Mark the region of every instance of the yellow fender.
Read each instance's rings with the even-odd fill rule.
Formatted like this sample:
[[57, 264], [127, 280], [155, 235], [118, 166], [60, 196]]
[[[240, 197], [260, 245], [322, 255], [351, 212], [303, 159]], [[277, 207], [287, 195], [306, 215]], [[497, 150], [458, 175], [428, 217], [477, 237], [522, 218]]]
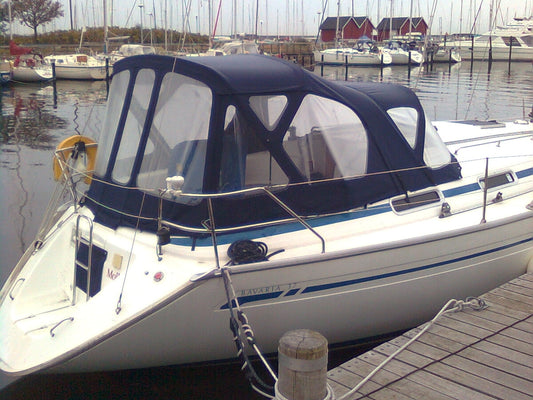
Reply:
[[88, 137], [80, 135], [75, 135], [65, 139], [56, 147], [56, 151], [53, 160], [53, 175], [55, 180], [58, 181], [64, 178], [64, 176], [70, 172], [66, 164], [69, 161], [77, 143], [82, 141], [85, 145], [86, 169], [84, 172], [88, 175], [85, 179], [85, 183], [90, 184], [95, 165], [97, 149], [96, 142], [92, 139]]

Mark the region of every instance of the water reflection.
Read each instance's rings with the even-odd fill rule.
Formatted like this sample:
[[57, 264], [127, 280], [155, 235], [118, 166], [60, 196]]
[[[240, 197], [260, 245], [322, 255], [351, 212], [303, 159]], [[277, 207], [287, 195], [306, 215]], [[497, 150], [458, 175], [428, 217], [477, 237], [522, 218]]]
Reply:
[[395, 66], [384, 68], [382, 73], [379, 68], [357, 67], [349, 67], [346, 74], [346, 67], [316, 67], [313, 73], [334, 80], [361, 82], [375, 82], [394, 83], [408, 86], [416, 92], [430, 118], [436, 120], [463, 119], [504, 119], [525, 117], [529, 112], [533, 103], [533, 69], [529, 63], [513, 63], [509, 72], [508, 63], [493, 63], [490, 75], [484, 62], [464, 63], [455, 64], [442, 64], [426, 65], [409, 69], [405, 66]]

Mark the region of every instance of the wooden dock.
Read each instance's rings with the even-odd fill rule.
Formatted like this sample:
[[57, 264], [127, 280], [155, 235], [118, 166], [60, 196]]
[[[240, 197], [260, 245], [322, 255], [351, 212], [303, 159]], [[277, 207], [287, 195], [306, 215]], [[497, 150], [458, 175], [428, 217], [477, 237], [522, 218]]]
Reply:
[[[434, 325], [387, 364], [356, 392], [348, 396], [347, 399], [399, 400], [410, 399], [448, 400], [453, 399], [533, 399], [533, 273], [524, 275], [481, 296], [489, 307], [481, 311], [468, 309], [444, 315], [436, 321]], [[418, 327], [351, 360], [328, 372], [328, 382], [335, 394], [335, 398], [339, 399], [353, 388], [390, 355], [419, 332], [423, 327]]]

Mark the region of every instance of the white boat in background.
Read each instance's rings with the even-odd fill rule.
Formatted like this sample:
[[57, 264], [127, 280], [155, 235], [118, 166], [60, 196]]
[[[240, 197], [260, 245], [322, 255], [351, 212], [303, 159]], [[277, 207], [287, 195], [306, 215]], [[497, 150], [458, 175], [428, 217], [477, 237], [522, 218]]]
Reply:
[[54, 78], [51, 66], [47, 63], [40, 54], [34, 53], [32, 48], [21, 47], [11, 40], [9, 46], [10, 55], [15, 56], [15, 58], [12, 63], [11, 80], [15, 82], [37, 82], [48, 81]]
[[438, 46], [438, 45], [431, 49], [432, 54], [430, 56], [432, 62], [443, 63], [458, 63], [462, 61], [462, 58], [460, 52], [457, 48], [453, 47], [445, 46]]
[[4, 60], [0, 62], [0, 85], [5, 85], [12, 81], [12, 67], [11, 62], [7, 60]]
[[217, 42], [217, 45], [209, 49], [205, 53], [201, 53], [200, 55], [207, 56], [222, 56], [242, 54], [259, 54], [260, 50], [257, 41], [247, 40], [232, 40], [230, 41], [223, 41]]
[[156, 50], [153, 46], [140, 44], [125, 44], [120, 46], [118, 50], [112, 52], [106, 55], [104, 54], [100, 57], [105, 61], [106, 56], [111, 64], [123, 58], [132, 56], [137, 55], [141, 55], [156, 54]]
[[41, 82], [48, 81], [53, 79], [53, 73], [52, 66], [48, 64], [38, 57], [30, 56], [20, 56], [13, 62], [12, 73], [12, 81], [17, 82]]
[[315, 63], [331, 65], [346, 65], [369, 66], [390, 65], [392, 62], [392, 57], [390, 53], [380, 50], [373, 42], [367, 41], [358, 41], [355, 47], [351, 48], [342, 47], [323, 50], [317, 50], [313, 51]]
[[533, 59], [533, 17], [529, 18], [515, 18], [513, 23], [503, 26], [499, 26], [492, 30], [474, 38], [473, 43], [469, 40], [450, 43], [459, 49], [463, 60], [480, 60], [487, 61], [491, 56], [493, 61], [522, 61], [531, 62]]
[[57, 55], [52, 55], [43, 57], [47, 64], [55, 64], [55, 71], [56, 79], [87, 80], [103, 80], [112, 74], [112, 66], [106, 63], [105, 59], [96, 59], [98, 58], [86, 54], [76, 53], [77, 54]]
[[411, 64], [416, 65], [420, 65], [424, 63], [424, 57], [422, 53], [416, 49], [410, 48], [409, 44], [396, 41], [389, 41], [381, 50], [382, 52], [390, 54], [391, 58], [391, 65], [406, 65]]
[[61, 142], [54, 156], [54, 176], [60, 181], [37, 237], [15, 267], [0, 293], [0, 369], [9, 374], [110, 370], [190, 363], [235, 358], [237, 344], [250, 351], [244, 336], [252, 334], [263, 352], [275, 352], [280, 337], [289, 330], [304, 327], [321, 332], [332, 345], [410, 328], [430, 319], [449, 299], [476, 296], [533, 269], [533, 122], [525, 120], [506, 122], [457, 121], [430, 123], [413, 91], [400, 85], [327, 81], [281, 58], [255, 55], [228, 57], [171, 57], [150, 55], [128, 57], [115, 64], [102, 134], [97, 142], [78, 134]]

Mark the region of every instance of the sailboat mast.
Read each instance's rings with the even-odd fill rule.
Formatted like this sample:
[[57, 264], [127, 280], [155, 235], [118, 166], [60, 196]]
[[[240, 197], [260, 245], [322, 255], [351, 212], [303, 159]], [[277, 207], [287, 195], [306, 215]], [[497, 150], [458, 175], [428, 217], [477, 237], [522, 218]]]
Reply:
[[108, 50], [108, 35], [107, 16], [107, 0], [103, 0], [103, 14], [104, 34], [104, 54], [107, 54]]
[[413, 5], [413, 0], [411, 0], [410, 5], [409, 23], [409, 33], [408, 38], [409, 42], [411, 41], [412, 27], [412, 23]]
[[12, 13], [11, 4], [11, 0], [8, 0], [8, 12], [9, 24], [10, 38], [10, 42], [13, 38], [13, 35], [12, 30], [13, 32], [12, 25]]
[[338, 48], [339, 46], [339, 32], [340, 14], [340, 0], [338, 0], [337, 3], [337, 13], [336, 26], [335, 43], [335, 47]]
[[391, 0], [390, 11], [389, 31], [389, 40], [392, 40], [392, 36], [393, 20], [392, 22], [393, 16], [393, 0]]

